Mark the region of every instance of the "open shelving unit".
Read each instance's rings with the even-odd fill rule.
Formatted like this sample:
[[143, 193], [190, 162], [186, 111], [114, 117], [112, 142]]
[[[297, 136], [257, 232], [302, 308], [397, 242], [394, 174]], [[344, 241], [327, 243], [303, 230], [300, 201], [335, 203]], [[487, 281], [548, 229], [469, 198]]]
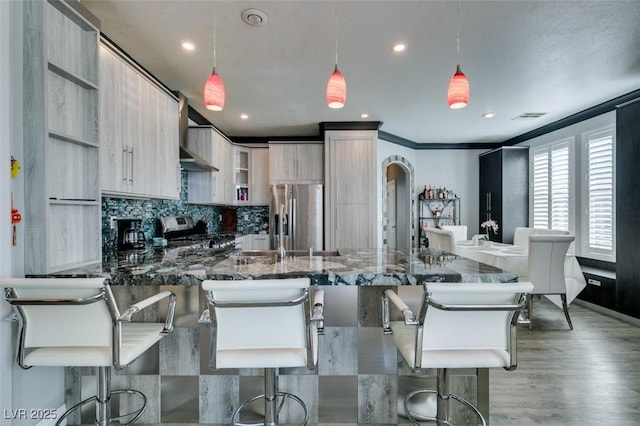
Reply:
[[101, 261], [101, 207], [99, 171], [100, 163], [99, 127], [98, 56], [99, 22], [76, 2], [49, 0], [24, 3], [24, 55], [30, 58], [24, 69], [24, 94], [25, 186], [29, 187], [25, 201], [25, 273], [48, 273]]
[[460, 225], [460, 200], [458, 197], [427, 199], [420, 196], [418, 202], [418, 214], [419, 246], [423, 247], [427, 246], [426, 238], [424, 230], [427, 227], [439, 227], [442, 225]]

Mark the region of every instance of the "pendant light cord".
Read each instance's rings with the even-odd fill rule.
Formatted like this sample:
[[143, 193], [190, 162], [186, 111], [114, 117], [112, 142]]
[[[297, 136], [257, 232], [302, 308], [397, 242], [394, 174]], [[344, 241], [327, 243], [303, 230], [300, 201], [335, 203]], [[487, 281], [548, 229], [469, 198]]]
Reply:
[[338, 4], [336, 0], [335, 7], [335, 63], [337, 67], [338, 57]]
[[457, 3], [457, 59], [458, 65], [460, 62], [460, 0], [458, 0]]
[[213, 69], [215, 72], [216, 62], [216, 10], [215, 5], [214, 3], [214, 7], [213, 28]]

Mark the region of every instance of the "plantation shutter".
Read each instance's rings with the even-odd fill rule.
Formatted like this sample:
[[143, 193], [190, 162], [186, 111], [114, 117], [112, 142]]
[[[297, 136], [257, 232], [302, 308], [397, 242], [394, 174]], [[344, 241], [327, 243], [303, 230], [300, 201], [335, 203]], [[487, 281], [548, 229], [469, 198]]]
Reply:
[[533, 152], [533, 194], [532, 198], [533, 208], [533, 224], [534, 228], [569, 230], [570, 210], [570, 186], [569, 147], [568, 140], [538, 149]]
[[614, 185], [614, 167], [613, 134], [611, 130], [590, 134], [587, 140], [588, 165], [587, 176], [588, 204], [587, 208], [588, 224], [588, 251], [603, 251], [613, 254], [614, 244], [614, 201], [613, 197]]

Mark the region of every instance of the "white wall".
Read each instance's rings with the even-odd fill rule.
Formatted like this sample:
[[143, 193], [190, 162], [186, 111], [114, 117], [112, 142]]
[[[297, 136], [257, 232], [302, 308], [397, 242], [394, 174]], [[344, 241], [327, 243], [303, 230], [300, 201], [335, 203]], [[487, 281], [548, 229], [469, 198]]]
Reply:
[[[23, 65], [22, 48], [22, 2], [0, 0], [0, 165], [0, 212], [4, 212], [1, 217], [7, 218], [11, 207], [11, 193], [13, 193], [15, 207], [19, 209], [24, 217], [23, 184], [24, 168], [17, 179], [10, 178], [8, 168], [11, 154], [21, 162], [23, 158], [22, 143], [22, 74]], [[0, 408], [5, 409], [28, 409], [33, 408], [56, 409], [64, 403], [64, 370], [60, 368], [33, 368], [29, 370], [21, 370], [15, 362], [16, 324], [3, 320], [11, 311], [2, 294], [0, 301]], [[23, 222], [17, 226], [18, 241], [15, 247], [11, 244], [12, 227], [7, 220], [0, 220], [0, 277], [13, 276], [17, 277], [24, 276], [24, 228], [30, 225]], [[28, 426], [37, 423], [37, 419], [20, 420], [16, 421], [6, 417], [4, 411], [0, 416], [0, 426], [17, 424]]]
[[[6, 168], [9, 158], [7, 154], [10, 150], [10, 90], [11, 86], [9, 69], [10, 59], [10, 2], [0, 1], [0, 154], [0, 162], [5, 166], [0, 168], [0, 212], [4, 213], [1, 217], [6, 218], [10, 207], [10, 178]], [[11, 325], [7, 322], [2, 320], [10, 311], [8, 304], [1, 297], [0, 304], [0, 408], [12, 407], [12, 356]], [[13, 251], [10, 243], [11, 235], [11, 228], [6, 220], [0, 222], [0, 277], [11, 276], [12, 255]], [[0, 425], [9, 425], [10, 421], [1, 416]]]
[[468, 235], [471, 236], [478, 233], [479, 225], [478, 221], [479, 199], [479, 154], [488, 150], [451, 149], [453, 150], [416, 150], [416, 192], [423, 190], [425, 185], [430, 185], [438, 187], [445, 187], [453, 191], [460, 199], [460, 224], [468, 226]]
[[[405, 158], [413, 165], [415, 172], [414, 180], [415, 196], [424, 189], [424, 185], [441, 186], [453, 190], [460, 199], [461, 215], [461, 224], [468, 226], [468, 236], [479, 233], [478, 211], [479, 207], [479, 164], [478, 155], [489, 150], [454, 149], [444, 150], [416, 150], [379, 139], [378, 146], [378, 205], [378, 246], [382, 247], [382, 211], [383, 177], [382, 162], [390, 156], [399, 155]], [[417, 200], [414, 215], [417, 221]]]

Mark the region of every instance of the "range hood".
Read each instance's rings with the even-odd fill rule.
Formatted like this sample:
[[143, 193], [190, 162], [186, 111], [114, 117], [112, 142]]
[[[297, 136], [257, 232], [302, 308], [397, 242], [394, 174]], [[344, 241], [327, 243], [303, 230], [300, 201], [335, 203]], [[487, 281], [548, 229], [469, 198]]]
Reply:
[[186, 96], [179, 92], [177, 93], [179, 100], [179, 154], [181, 167], [185, 170], [192, 171], [219, 171], [219, 169], [209, 164], [206, 160], [192, 152], [186, 147], [186, 143], [188, 136], [188, 129], [189, 125], [188, 118], [188, 100]]

